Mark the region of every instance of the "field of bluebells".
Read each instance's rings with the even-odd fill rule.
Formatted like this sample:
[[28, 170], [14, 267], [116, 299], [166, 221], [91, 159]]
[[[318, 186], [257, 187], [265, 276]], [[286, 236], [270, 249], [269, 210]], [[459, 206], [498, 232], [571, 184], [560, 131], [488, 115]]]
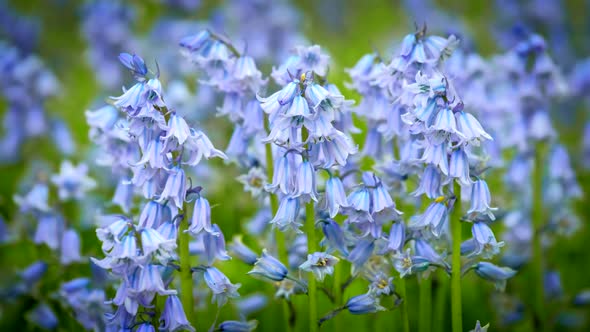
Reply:
[[590, 215], [586, 201], [590, 185], [590, 2], [582, 0], [468, 1], [421, 1], [155, 0], [146, 1], [0, 0], [0, 331], [420, 331], [590, 331], [590, 233], [585, 224]]

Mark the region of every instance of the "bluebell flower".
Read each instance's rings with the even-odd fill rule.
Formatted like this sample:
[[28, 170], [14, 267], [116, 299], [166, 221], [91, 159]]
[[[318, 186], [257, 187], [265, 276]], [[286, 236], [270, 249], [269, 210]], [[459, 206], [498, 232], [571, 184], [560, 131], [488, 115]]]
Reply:
[[210, 267], [206, 269], [204, 275], [204, 279], [207, 285], [211, 290], [213, 294], [212, 302], [217, 302], [218, 306], [220, 307], [226, 304], [228, 299], [240, 297], [237, 289], [242, 285], [238, 284], [232, 284], [226, 276], [220, 271], [214, 267]]
[[212, 227], [213, 232], [211, 233], [206, 232], [202, 234], [202, 239], [205, 251], [205, 256], [209, 265], [213, 264], [214, 260], [221, 260], [223, 261], [231, 259], [227, 252], [225, 248], [225, 239], [223, 234], [217, 224], [213, 224]]
[[170, 211], [168, 206], [159, 203], [155, 201], [150, 201], [145, 204], [141, 212], [138, 223], [138, 228], [157, 228], [162, 223], [171, 220], [167, 220], [169, 216]]
[[106, 252], [113, 248], [115, 244], [119, 243], [124, 234], [127, 232], [131, 220], [121, 215], [113, 215], [111, 216], [103, 216], [103, 219], [107, 219], [108, 223], [105, 227], [99, 228], [96, 231], [97, 237], [102, 243], [102, 250]]
[[227, 159], [227, 156], [221, 151], [215, 148], [209, 138], [201, 131], [191, 128], [190, 131], [190, 135], [184, 145], [184, 154], [188, 156], [184, 161], [183, 159], [183, 164], [191, 166], [197, 166], [203, 158], [210, 159], [216, 157], [223, 159]]
[[329, 168], [335, 165], [345, 166], [350, 155], [355, 154], [358, 150], [358, 148], [348, 136], [338, 130], [334, 130], [330, 135], [329, 139], [323, 138], [316, 140], [311, 144], [310, 159], [315, 166], [318, 167]]
[[144, 78], [148, 72], [147, 66], [142, 58], [135, 54], [132, 55], [128, 53], [121, 53], [119, 56], [119, 61], [132, 72], [133, 76], [137, 78]]
[[80, 238], [76, 230], [72, 229], [69, 229], [64, 231], [62, 238], [60, 252], [61, 250], [60, 261], [62, 264], [67, 265], [76, 262], [82, 261], [82, 258], [80, 254], [81, 245], [80, 242]]
[[420, 183], [418, 187], [411, 195], [418, 196], [425, 194], [429, 199], [434, 199], [443, 195], [441, 177], [440, 173], [436, 167], [430, 164], [431, 165], [427, 165], [420, 179]]
[[386, 296], [393, 294], [394, 291], [393, 278], [388, 276], [381, 272], [379, 272], [370, 276], [371, 283], [369, 286], [369, 293], [373, 294], [377, 296], [388, 295]]
[[48, 205], [49, 191], [47, 184], [43, 183], [36, 183], [31, 189], [25, 196], [16, 195], [13, 197], [14, 201], [19, 207], [21, 212], [35, 211], [48, 212], [50, 209]]
[[417, 229], [429, 227], [431, 231], [436, 237], [440, 237], [446, 230], [446, 226], [448, 223], [449, 218], [448, 209], [445, 203], [442, 202], [443, 196], [440, 200], [438, 199], [431, 203], [423, 214], [411, 218], [409, 225], [410, 228], [417, 228]]
[[492, 140], [492, 138], [482, 127], [478, 120], [474, 116], [467, 112], [461, 111], [455, 114], [457, 121], [457, 128], [462, 134], [465, 140], [472, 144], [477, 144], [484, 139], [488, 140]]
[[211, 212], [210, 205], [207, 199], [200, 195], [195, 201], [193, 213], [190, 225], [187, 231], [191, 233], [191, 235], [195, 236], [204, 231], [216, 236], [220, 234], [214, 231], [211, 225]]
[[156, 331], [153, 325], [147, 322], [141, 324], [139, 324], [136, 330], [136, 332], [156, 332]]
[[309, 161], [305, 160], [299, 166], [298, 170], [296, 174], [296, 183], [294, 193], [294, 197], [302, 197], [303, 201], [306, 202], [310, 199], [317, 202], [316, 182], [316, 173], [312, 165]]
[[356, 315], [372, 313], [385, 310], [379, 303], [379, 299], [374, 295], [370, 293], [359, 295], [351, 298], [346, 302], [345, 307], [352, 314], [356, 314]]
[[230, 321], [225, 321], [220, 324], [217, 331], [234, 332], [250, 332], [255, 330], [258, 324], [259, 323], [255, 320], [251, 320], [246, 322], [242, 321], [236, 321], [228, 320]]
[[266, 84], [267, 80], [262, 79], [262, 74], [257, 68], [254, 60], [251, 56], [243, 55], [236, 59], [232, 69], [232, 77], [239, 81], [238, 85], [249, 89], [256, 94], [262, 86]]
[[179, 145], [181, 145], [185, 143], [191, 134], [190, 128], [183, 117], [174, 111], [168, 122], [167, 134], [160, 139], [164, 140], [168, 140], [173, 137], [175, 138]]
[[61, 233], [64, 226], [64, 221], [59, 215], [49, 214], [40, 216], [36, 231], [33, 240], [35, 244], [45, 244], [54, 251], [60, 246], [61, 239]]
[[96, 182], [91, 178], [87, 176], [88, 169], [85, 164], [79, 164], [78, 166], [74, 166], [70, 161], [63, 161], [60, 167], [60, 173], [51, 177], [51, 181], [58, 187], [58, 192], [60, 200], [66, 200], [71, 198], [78, 199], [82, 199], [87, 191], [92, 189], [96, 186]]
[[325, 209], [328, 210], [330, 217], [333, 218], [336, 216], [341, 207], [347, 207], [349, 206], [347, 197], [345, 193], [343, 184], [339, 177], [330, 176], [325, 185]]
[[48, 264], [42, 261], [37, 261], [28, 266], [23, 270], [19, 274], [21, 278], [25, 284], [29, 289], [42, 278], [45, 274], [48, 268]]
[[474, 241], [475, 248], [474, 254], [478, 255], [482, 255], [482, 258], [489, 259], [498, 254], [500, 250], [500, 248], [504, 246], [504, 242], [497, 242], [493, 232], [486, 223], [482, 222], [475, 222], [472, 227], [472, 233]]
[[471, 199], [471, 203], [470, 208], [467, 212], [470, 214], [475, 212], [487, 215], [493, 220], [495, 219], [493, 213], [497, 208], [490, 207], [491, 203], [491, 199], [489, 189], [487, 183], [481, 179], [477, 179], [472, 186]]
[[161, 137], [156, 137], [148, 143], [146, 148], [142, 149], [143, 154], [141, 159], [135, 164], [136, 166], [148, 164], [151, 168], [158, 169], [163, 168], [167, 166], [167, 162], [166, 157], [164, 152], [165, 144], [160, 138]]
[[158, 231], [151, 228], [145, 228], [140, 231], [141, 235], [142, 250], [143, 254], [143, 259], [147, 261], [153, 257], [157, 261], [163, 265], [165, 265], [176, 258], [175, 250], [176, 248], [176, 243], [175, 239], [168, 239], [162, 236]]
[[50, 307], [45, 303], [41, 303], [36, 306], [31, 311], [26, 314], [26, 318], [32, 323], [44, 329], [49, 330], [53, 330], [57, 327], [59, 322], [58, 318]]
[[324, 280], [325, 275], [332, 275], [334, 271], [334, 265], [340, 260], [334, 256], [321, 252], [315, 252], [307, 256], [307, 260], [298, 267], [304, 271], [312, 272], [314, 275], [320, 282]]
[[257, 293], [247, 296], [235, 301], [235, 304], [240, 314], [246, 317], [253, 313], [257, 312], [264, 308], [268, 303], [268, 297], [258, 293]]
[[185, 37], [179, 42], [180, 46], [187, 49], [191, 51], [198, 51], [209, 44], [211, 40], [211, 34], [209, 30], [203, 30], [196, 34]]
[[488, 329], [490, 324], [489, 323], [484, 326], [481, 326], [479, 319], [478, 321], [477, 319], [476, 324], [474, 329], [469, 331], [470, 332], [487, 332]]
[[491, 281], [495, 283], [496, 289], [503, 291], [506, 285], [506, 280], [512, 277], [516, 274], [516, 271], [510, 268], [506, 267], [500, 267], [488, 262], [479, 262], [475, 268], [475, 273], [483, 279]]
[[545, 297], [548, 299], [560, 299], [563, 295], [563, 288], [560, 273], [557, 271], [546, 271], [544, 275], [544, 283]]
[[469, 173], [469, 161], [467, 155], [463, 149], [460, 148], [455, 150], [451, 153], [449, 165], [449, 169], [448, 176], [452, 178], [456, 178], [459, 183], [463, 186], [468, 186], [472, 184]]
[[171, 200], [174, 202], [175, 206], [182, 210], [186, 193], [186, 178], [185, 173], [183, 169], [179, 167], [174, 167], [170, 172], [167, 179], [164, 187], [157, 202], [162, 203], [166, 200]]
[[445, 267], [448, 267], [448, 265], [440, 254], [436, 252], [428, 242], [422, 239], [416, 239], [414, 244], [415, 248], [416, 255], [422, 258], [426, 259], [433, 265], [437, 265]]
[[282, 263], [272, 256], [267, 253], [265, 248], [262, 253], [262, 256], [258, 258], [252, 270], [247, 274], [263, 277], [269, 279], [273, 281], [281, 281], [287, 277], [288, 271], [286, 267]]
[[577, 294], [576, 295], [573, 300], [573, 304], [577, 306], [582, 306], [590, 304], [590, 290], [587, 289], [582, 291]]
[[401, 278], [407, 275], [410, 275], [414, 273], [425, 271], [430, 265], [430, 261], [424, 257], [416, 256], [412, 256], [409, 247], [405, 252], [401, 252], [394, 255], [393, 259], [393, 263], [394, 267], [399, 273]]
[[395, 252], [399, 252], [403, 251], [403, 248], [405, 244], [406, 236], [406, 227], [404, 221], [399, 221], [393, 223], [390, 230], [390, 235], [389, 235], [387, 248]]
[[295, 51], [299, 58], [301, 68], [305, 71], [312, 71], [321, 76], [326, 76], [330, 57], [322, 52], [319, 45], [314, 45], [307, 47], [301, 46], [297, 46]]
[[141, 268], [140, 276], [136, 287], [132, 291], [137, 293], [141, 293], [146, 292], [149, 294], [170, 295], [174, 295], [178, 294], [176, 290], [167, 289], [163, 282], [162, 275], [164, 268], [158, 265], [149, 264]]
[[335, 221], [331, 219], [328, 219], [323, 222], [322, 227], [323, 232], [325, 237], [321, 244], [327, 246], [326, 251], [331, 253], [334, 249], [340, 251], [343, 255], [348, 256], [349, 252], [348, 251], [345, 235], [339, 224]]
[[190, 323], [187, 318], [183, 308], [182, 304], [179, 299], [176, 295], [169, 295], [166, 299], [165, 305], [159, 320], [160, 320], [159, 330], [174, 331], [187, 330], [192, 332], [196, 331], [195, 330]]
[[167, 221], [160, 224], [156, 230], [160, 234], [166, 239], [176, 241], [177, 237], [177, 231], [178, 231], [177, 227], [175, 223], [171, 221]]
[[348, 195], [347, 200], [351, 208], [357, 211], [361, 211], [366, 213], [369, 219], [371, 219], [370, 215], [372, 212], [372, 197], [370, 192], [368, 188], [364, 186], [361, 186], [355, 190]]
[[356, 274], [369, 259], [372, 256], [375, 245], [374, 241], [366, 239], [360, 239], [356, 244], [354, 248], [352, 249], [346, 259], [353, 264], [353, 274]]
[[428, 164], [438, 166], [439, 170], [445, 175], [449, 175], [449, 166], [448, 162], [447, 149], [448, 145], [446, 141], [441, 142], [443, 143], [437, 144], [431, 142], [427, 142], [422, 158], [420, 160]]
[[294, 198], [285, 196], [281, 201], [278, 209], [276, 214], [270, 223], [282, 231], [289, 229], [293, 229], [299, 232], [299, 227], [303, 226], [299, 221], [300, 202], [298, 198]]
[[246, 264], [253, 265], [255, 264], [257, 259], [257, 255], [248, 247], [243, 243], [240, 234], [233, 237], [232, 241], [229, 246], [229, 250], [239, 259], [246, 263]]
[[249, 169], [247, 174], [243, 174], [235, 178], [244, 185], [244, 191], [249, 192], [256, 198], [260, 197], [264, 193], [264, 189], [267, 184], [267, 176], [265, 172], [262, 168], [258, 167], [254, 167]]
[[132, 201], [134, 194], [134, 187], [128, 179], [122, 178], [118, 183], [113, 196], [112, 202], [117, 205], [127, 214], [130, 210], [132, 205]]
[[294, 175], [295, 171], [291, 168], [293, 167], [288, 157], [288, 154], [284, 154], [284, 155], [277, 159], [275, 163], [274, 168], [272, 183], [265, 188], [270, 191], [276, 193], [278, 190], [284, 194], [291, 194], [294, 190]]

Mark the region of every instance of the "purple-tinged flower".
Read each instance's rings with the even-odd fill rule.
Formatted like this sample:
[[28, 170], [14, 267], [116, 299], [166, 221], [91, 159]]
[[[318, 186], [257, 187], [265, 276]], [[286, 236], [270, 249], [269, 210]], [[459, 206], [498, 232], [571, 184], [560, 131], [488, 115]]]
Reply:
[[312, 165], [309, 161], [305, 160], [299, 166], [298, 170], [296, 174], [296, 178], [294, 192], [294, 197], [302, 197], [304, 202], [309, 201], [310, 198], [317, 203], [316, 180], [316, 174], [314, 169]]
[[351, 208], [357, 211], [361, 211], [366, 213], [369, 219], [372, 211], [372, 205], [371, 194], [368, 188], [364, 186], [361, 186], [355, 190], [346, 198], [349, 203]]
[[281, 281], [287, 277], [288, 271], [285, 265], [272, 256], [267, 253], [265, 248], [262, 253], [262, 256], [258, 258], [254, 265], [254, 269], [247, 273], [255, 276], [263, 277], [269, 279], [273, 281]]
[[463, 186], [468, 186], [472, 184], [469, 173], [469, 161], [467, 155], [463, 149], [460, 148], [455, 150], [451, 153], [449, 165], [449, 169], [448, 176], [452, 178], [456, 178], [459, 183]]
[[243, 174], [237, 177], [237, 180], [244, 185], [244, 191], [249, 192], [256, 198], [260, 197], [264, 193], [264, 189], [267, 184], [267, 176], [265, 172], [262, 168], [258, 167], [254, 167], [249, 169], [247, 174]]
[[185, 143], [191, 134], [190, 128], [182, 116], [174, 112], [171, 116], [168, 122], [167, 134], [160, 139], [164, 140], [168, 140], [173, 137], [177, 140], [178, 144], [181, 145]]
[[345, 308], [352, 314], [358, 315], [363, 314], [373, 313], [386, 310], [384, 307], [380, 306], [379, 302], [379, 298], [371, 293], [367, 293], [350, 298], [345, 304]]
[[446, 226], [448, 223], [449, 218], [447, 206], [443, 203], [444, 197], [436, 199], [433, 203], [431, 203], [423, 214], [412, 217], [410, 221], [409, 227], [419, 229], [429, 227], [431, 231], [436, 237], [440, 237], [446, 230]]
[[177, 247], [175, 239], [168, 239], [162, 236], [157, 230], [150, 228], [145, 228], [140, 231], [141, 235], [143, 258], [145, 261], [149, 261], [153, 257], [160, 263], [165, 266], [169, 262], [176, 258], [175, 248]]
[[288, 154], [284, 154], [275, 162], [272, 183], [266, 186], [266, 190], [275, 193], [279, 191], [286, 195], [292, 193], [294, 190], [294, 172], [293, 167], [288, 157]]
[[415, 239], [415, 251], [417, 256], [427, 259], [431, 265], [437, 265], [441, 266], [448, 267], [442, 256], [436, 252], [429, 243], [421, 239]]
[[171, 295], [167, 297], [164, 308], [159, 320], [161, 325], [159, 327], [160, 330], [164, 330], [172, 332], [186, 330], [194, 332], [195, 330], [191, 325], [187, 318], [185, 313], [181, 302], [176, 295]]
[[26, 318], [32, 323], [46, 330], [53, 330], [57, 327], [59, 322], [58, 318], [50, 307], [45, 303], [40, 303], [32, 310], [26, 314]]
[[402, 252], [405, 244], [406, 234], [406, 227], [404, 221], [399, 221], [393, 223], [390, 230], [390, 235], [389, 235], [387, 248], [395, 252]]
[[112, 202], [120, 207], [125, 213], [129, 213], [131, 207], [134, 194], [134, 187], [128, 179], [122, 178], [118, 183], [113, 196]]
[[72, 229], [68, 229], [63, 233], [61, 243], [61, 245], [60, 252], [61, 250], [60, 261], [62, 264], [67, 265], [76, 262], [82, 261], [82, 258], [80, 254], [80, 238], [76, 230]]
[[71, 198], [78, 199], [82, 199], [87, 191], [92, 189], [96, 186], [96, 182], [91, 178], [87, 176], [88, 169], [85, 164], [79, 164], [78, 166], [74, 166], [71, 162], [66, 160], [62, 162], [60, 169], [60, 173], [51, 177], [51, 181], [58, 187], [58, 192], [60, 200], [66, 200]]
[[217, 331], [230, 332], [250, 332], [255, 330], [258, 324], [257, 320], [243, 321], [236, 321], [228, 320], [230, 321], [225, 321], [220, 324]]
[[23, 196], [17, 195], [13, 198], [15, 202], [19, 207], [21, 212], [31, 211], [35, 211], [48, 212], [50, 209], [48, 205], [49, 189], [47, 185], [43, 183], [36, 183], [27, 194]]
[[169, 174], [164, 187], [157, 202], [162, 203], [167, 200], [171, 200], [174, 202], [175, 206], [182, 210], [186, 193], [186, 178], [185, 173], [183, 169], [177, 166], [171, 170]]
[[246, 264], [253, 265], [255, 264], [257, 259], [257, 255], [248, 247], [243, 243], [240, 235], [235, 235], [232, 240], [229, 246], [229, 250], [239, 259], [246, 263]]
[[474, 116], [469, 113], [462, 111], [455, 113], [457, 121], [457, 125], [458, 129], [463, 135], [465, 140], [471, 144], [479, 144], [479, 142], [485, 139], [488, 140], [493, 140], [491, 136], [484, 130], [478, 120]]
[[42, 215], [39, 220], [35, 234], [33, 240], [35, 244], [45, 244], [53, 250], [56, 250], [59, 246], [62, 239], [60, 235], [64, 226], [64, 221], [60, 216], [52, 214]]
[[322, 227], [323, 232], [325, 237], [322, 241], [321, 245], [326, 246], [326, 251], [329, 252], [336, 250], [340, 251], [343, 255], [348, 256], [349, 252], [347, 247], [345, 235], [340, 226], [337, 222], [331, 219], [328, 219], [323, 222]]
[[321, 283], [326, 275], [332, 275], [334, 271], [334, 265], [340, 260], [334, 256], [321, 252], [316, 252], [307, 256], [307, 260], [298, 268], [304, 271], [312, 272], [314, 275]]
[[473, 237], [475, 246], [475, 251], [472, 253], [476, 255], [481, 255], [485, 259], [489, 259], [498, 254], [500, 250], [500, 248], [504, 246], [504, 242], [497, 242], [493, 232], [487, 224], [483, 222], [475, 222], [472, 227], [472, 233]]
[[387, 188], [384, 183], [379, 180], [374, 186], [371, 190], [372, 202], [372, 212], [377, 213], [389, 208], [394, 208], [395, 204], [389, 193]]
[[149, 323], [146, 322], [141, 324], [137, 327], [136, 332], [156, 332], [154, 326]]
[[172, 240], [176, 241], [177, 237], [178, 230], [176, 225], [175, 223], [171, 221], [167, 221], [160, 224], [157, 229], [157, 232], [162, 235], [165, 239]]
[[394, 293], [393, 277], [390, 277], [381, 272], [377, 272], [376, 274], [370, 276], [371, 283], [369, 286], [369, 293], [373, 294], [376, 296], [390, 295]]
[[276, 227], [280, 230], [284, 231], [288, 229], [292, 229], [300, 232], [299, 229], [302, 225], [299, 221], [300, 201], [298, 198], [294, 198], [285, 196], [281, 201], [279, 207], [275, 216], [269, 223]]
[[357, 273], [369, 259], [372, 255], [375, 247], [375, 242], [372, 240], [364, 239], [359, 240], [351, 251], [346, 259], [353, 264], [353, 274]]
[[216, 236], [220, 234], [214, 231], [211, 224], [211, 212], [210, 205], [207, 199], [199, 195], [194, 204], [194, 209], [190, 225], [187, 231], [194, 236], [198, 235], [200, 232], [204, 231], [210, 234]]
[[510, 268], [506, 267], [500, 267], [488, 262], [479, 262], [475, 267], [475, 273], [482, 278], [486, 280], [493, 281], [495, 284], [496, 289], [503, 291], [505, 288], [507, 279], [513, 277], [516, 273], [516, 271]]
[[213, 224], [211, 233], [207, 232], [203, 233], [202, 238], [203, 243], [205, 251], [205, 256], [209, 265], [212, 265], [215, 260], [221, 260], [223, 261], [231, 259], [226, 250], [225, 239], [223, 234], [217, 224]]
[[333, 218], [336, 216], [340, 208], [349, 206], [342, 182], [339, 177], [330, 176], [325, 185], [325, 209], [328, 210], [330, 217]]
[[19, 274], [22, 279], [26, 285], [28, 289], [32, 288], [46, 273], [48, 268], [48, 264], [42, 261], [38, 261], [28, 266], [23, 270]]
[[218, 157], [223, 159], [227, 159], [227, 156], [221, 151], [215, 148], [209, 138], [201, 131], [190, 128], [190, 135], [184, 145], [184, 154], [189, 157], [182, 163], [191, 166], [197, 166], [203, 158], [209, 159], [214, 157]]
[[102, 250], [105, 252], [111, 250], [115, 244], [120, 243], [120, 241], [123, 236], [127, 231], [129, 227], [131, 220], [126, 217], [122, 215], [111, 215], [109, 216], [102, 216], [102, 219], [106, 219], [108, 223], [103, 227], [96, 230], [97, 237], [102, 243]]
[[418, 196], [425, 194], [429, 199], [434, 199], [438, 197], [443, 196], [442, 186], [440, 173], [435, 166], [430, 164], [431, 165], [427, 165], [421, 177], [419, 187], [411, 195]]
[[256, 293], [251, 295], [247, 296], [235, 301], [235, 304], [238, 311], [242, 316], [246, 317], [253, 313], [257, 312], [264, 308], [268, 303], [268, 297], [259, 293]]
[[147, 66], [142, 58], [135, 54], [132, 55], [128, 53], [121, 53], [119, 56], [119, 60], [124, 66], [128, 68], [136, 79], [141, 79], [145, 78], [145, 77], [148, 72]]
[[316, 140], [311, 144], [310, 159], [315, 167], [330, 168], [336, 164], [342, 166], [346, 166], [349, 155], [355, 154], [358, 150], [358, 148], [348, 136], [341, 132], [335, 129], [330, 135], [329, 139], [323, 138]]
[[239, 284], [232, 284], [228, 278], [220, 271], [214, 267], [210, 267], [206, 269], [204, 275], [204, 279], [207, 285], [211, 290], [213, 294], [212, 303], [216, 301], [219, 307], [220, 307], [226, 304], [228, 299], [235, 298], [240, 296], [237, 290], [241, 285]]
[[138, 223], [138, 228], [156, 228], [162, 223], [170, 220], [170, 210], [167, 205], [163, 205], [155, 201], [150, 201], [145, 204], [140, 215]]
[[295, 51], [299, 58], [299, 66], [305, 71], [312, 71], [321, 76], [326, 76], [328, 69], [328, 65], [330, 57], [324, 53], [323, 54], [319, 45], [314, 45], [307, 47], [301, 46], [297, 46]]
[[162, 279], [162, 275], [164, 268], [158, 265], [149, 264], [140, 269], [140, 276], [136, 287], [131, 290], [135, 293], [147, 292], [148, 294], [171, 295], [176, 295], [178, 291], [174, 290], [166, 289], [166, 288]]
[[417, 256], [412, 256], [409, 247], [405, 252], [401, 252], [394, 255], [393, 259], [393, 263], [394, 267], [399, 273], [401, 278], [407, 275], [410, 275], [414, 273], [425, 271], [430, 265], [429, 260], [423, 257]]
[[105, 269], [109, 269], [118, 267], [120, 265], [126, 266], [137, 261], [139, 253], [135, 236], [133, 233], [129, 233], [124, 236], [120, 242], [117, 242], [110, 252], [108, 256], [101, 260], [98, 260], [94, 258], [91, 258], [92, 262], [101, 267]]
[[491, 203], [491, 198], [488, 186], [486, 182], [482, 179], [478, 179], [472, 186], [471, 199], [471, 205], [468, 214], [476, 212], [489, 216], [493, 221], [495, 218], [492, 212], [498, 209], [490, 207]]
[[432, 143], [427, 141], [422, 158], [420, 160], [427, 164], [431, 164], [438, 167], [441, 172], [445, 175], [449, 175], [449, 169], [447, 153], [447, 149], [448, 145], [446, 140], [439, 144]]
[[481, 326], [481, 324], [479, 320], [478, 321], [477, 319], [476, 324], [474, 329], [469, 331], [470, 332], [487, 332], [488, 329], [490, 324], [489, 323], [484, 326]]

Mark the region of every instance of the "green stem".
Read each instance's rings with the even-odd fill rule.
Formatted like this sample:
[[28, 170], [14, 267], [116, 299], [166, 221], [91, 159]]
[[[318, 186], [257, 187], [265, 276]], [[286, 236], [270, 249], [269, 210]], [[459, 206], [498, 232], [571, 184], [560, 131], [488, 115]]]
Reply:
[[[285, 236], [280, 230], [276, 229], [275, 234], [276, 248], [278, 257], [281, 262], [288, 262], [288, 254], [285, 243]], [[265, 146], [266, 168], [268, 181], [272, 181], [274, 171], [274, 167], [271, 144], [266, 144]], [[283, 315], [283, 320], [285, 323], [285, 331], [290, 332], [293, 328], [289, 322], [290, 318], [290, 310], [288, 301], [283, 301], [282, 307]], [[270, 194], [271, 216], [275, 215], [278, 209], [278, 196]], [[268, 132], [268, 118], [265, 116], [265, 127]]]
[[408, 299], [406, 289], [406, 280], [400, 277], [398, 280], [398, 284], [397, 291], [402, 299], [400, 306], [400, 311], [402, 326], [402, 332], [409, 332], [410, 330], [409, 326], [408, 311]]
[[[342, 290], [341, 286], [342, 282], [342, 267], [339, 262], [339, 264], [334, 265], [333, 291], [335, 305], [339, 306], [343, 305], [342, 300]], [[334, 331], [337, 332], [343, 331], [342, 320], [337, 317], [333, 317], [334, 325]]]
[[543, 169], [546, 152], [546, 147], [542, 142], [538, 142], [535, 148], [534, 172], [533, 177], [533, 205], [532, 212], [533, 232], [532, 249], [533, 257], [531, 274], [533, 279], [535, 291], [533, 297], [534, 318], [533, 325], [535, 330], [544, 331], [548, 329], [544, 303], [544, 283], [543, 254], [541, 240], [541, 230], [544, 225], [544, 216], [542, 191], [543, 179]]
[[452, 332], [463, 332], [462, 324], [461, 283], [461, 254], [460, 250], [462, 233], [461, 226], [461, 219], [462, 215], [461, 210], [461, 206], [460, 187], [456, 182], [454, 188], [455, 202], [450, 220], [452, 237], [452, 261], [451, 284], [451, 300], [452, 322]]
[[432, 292], [432, 278], [424, 278], [419, 281], [419, 311], [418, 332], [427, 332], [431, 330], [432, 322], [431, 318], [432, 310], [431, 298]]
[[[308, 279], [309, 316], [310, 327], [308, 331], [314, 332], [318, 331], [318, 318], [317, 295], [316, 278], [310, 271]], [[306, 204], [306, 216], [305, 229], [307, 237], [308, 249], [308, 253], [313, 253], [317, 251], [317, 247], [315, 223], [315, 218], [314, 201], [310, 200], [310, 202]]]
[[178, 243], [180, 263], [180, 274], [181, 290], [180, 297], [186, 316], [193, 326], [196, 326], [196, 316], [194, 312], [193, 281], [192, 276], [189, 247], [190, 237], [189, 233], [184, 231], [188, 229], [188, 220], [190, 220], [192, 212], [192, 206], [185, 203], [185, 217], [180, 221], [180, 225], [178, 233]]
[[448, 284], [448, 277], [444, 271], [438, 271], [438, 285], [435, 297], [435, 302], [433, 318], [433, 332], [440, 332], [444, 331], [445, 323], [445, 318], [446, 308], [448, 304], [447, 300]]

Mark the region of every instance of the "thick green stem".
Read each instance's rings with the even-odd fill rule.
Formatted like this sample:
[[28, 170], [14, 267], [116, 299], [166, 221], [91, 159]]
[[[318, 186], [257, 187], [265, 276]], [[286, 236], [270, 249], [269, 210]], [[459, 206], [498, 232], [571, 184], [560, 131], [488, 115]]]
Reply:
[[[342, 282], [342, 268], [341, 263], [334, 265], [333, 291], [335, 305], [339, 306], [343, 305], [342, 300], [342, 290], [341, 286]], [[337, 317], [333, 317], [334, 325], [334, 331], [339, 332], [343, 331], [342, 320]]]
[[538, 142], [535, 148], [534, 172], [533, 177], [533, 196], [532, 219], [533, 225], [532, 256], [532, 269], [531, 274], [534, 284], [533, 306], [535, 314], [533, 324], [535, 330], [544, 331], [548, 329], [544, 303], [544, 281], [543, 256], [541, 240], [541, 230], [544, 225], [544, 216], [542, 191], [543, 179], [543, 169], [546, 152], [546, 145], [542, 142]]
[[[318, 331], [318, 318], [317, 295], [316, 279], [313, 273], [309, 273], [308, 283], [309, 313], [309, 318], [310, 326], [309, 331], [314, 332]], [[315, 220], [314, 200], [306, 204], [306, 216], [305, 229], [307, 237], [308, 247], [308, 253], [313, 253], [317, 251]]]
[[450, 220], [452, 239], [452, 261], [451, 284], [451, 300], [452, 322], [452, 332], [463, 332], [462, 323], [461, 274], [461, 251], [460, 251], [462, 232], [461, 225], [462, 227], [461, 219], [462, 215], [461, 210], [461, 205], [460, 188], [456, 182], [454, 188], [455, 202]]
[[432, 322], [431, 318], [432, 310], [431, 298], [432, 296], [432, 278], [424, 278], [419, 281], [419, 311], [418, 332], [427, 332], [431, 330]]
[[447, 300], [448, 286], [448, 277], [444, 271], [438, 271], [438, 285], [435, 296], [435, 300], [433, 318], [433, 325], [432, 332], [441, 332], [445, 330], [446, 322], [445, 316], [446, 310], [448, 304]]
[[188, 228], [189, 221], [191, 217], [193, 209], [191, 205], [185, 203], [185, 217], [180, 222], [178, 234], [178, 244], [180, 263], [180, 274], [181, 290], [180, 297], [186, 316], [193, 326], [196, 326], [196, 316], [194, 312], [193, 281], [192, 276], [189, 247], [190, 237], [189, 233], [185, 232]]
[[398, 279], [397, 291], [399, 295], [402, 299], [400, 306], [400, 311], [402, 330], [404, 332], [409, 332], [410, 330], [409, 326], [408, 311], [408, 299], [406, 289], [406, 280], [400, 276]]

